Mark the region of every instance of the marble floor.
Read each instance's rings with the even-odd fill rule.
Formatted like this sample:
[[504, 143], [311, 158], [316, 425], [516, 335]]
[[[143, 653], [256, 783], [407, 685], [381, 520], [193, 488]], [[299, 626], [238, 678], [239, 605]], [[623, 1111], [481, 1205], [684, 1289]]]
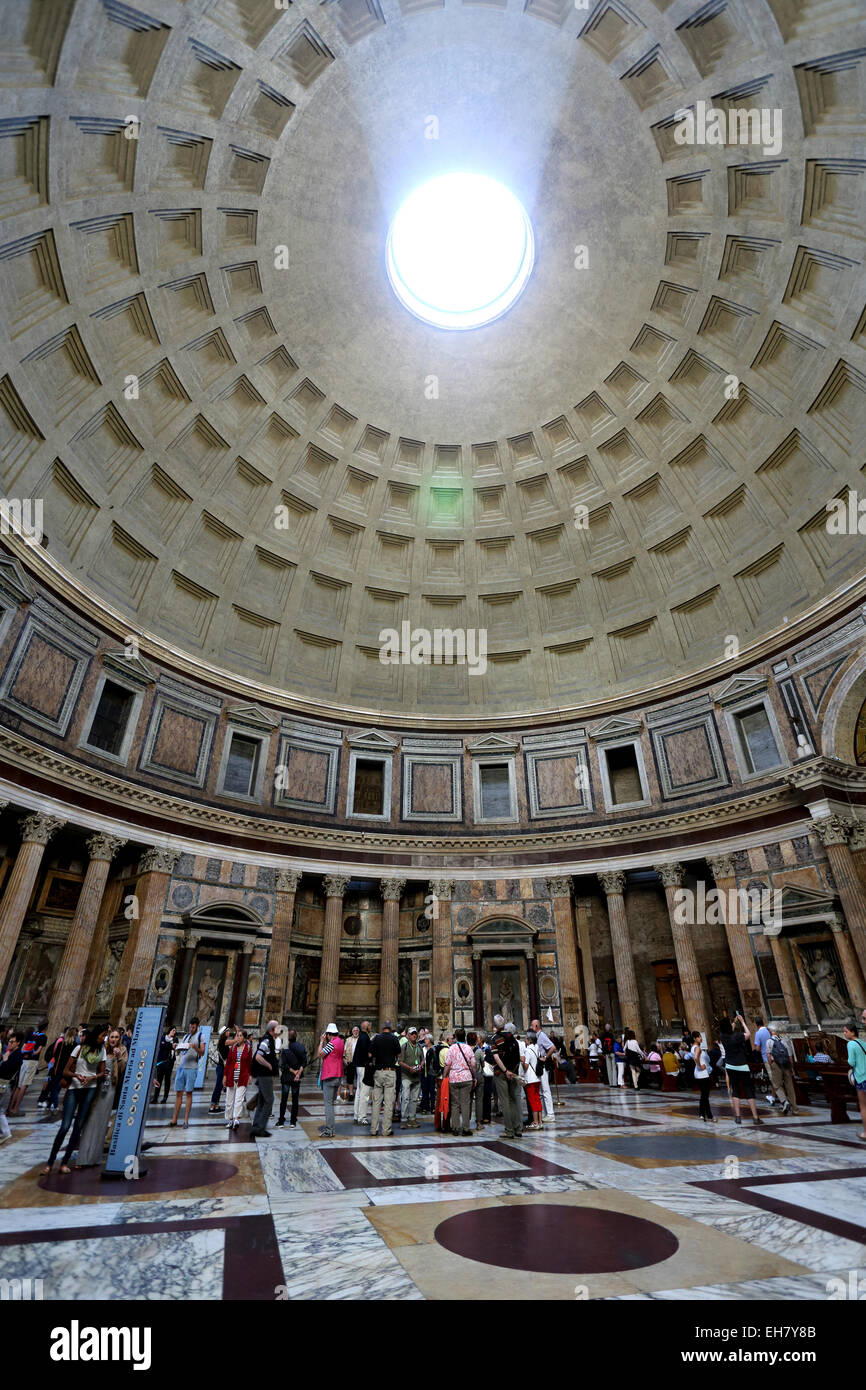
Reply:
[[420, 1116], [420, 1128], [375, 1138], [353, 1122], [349, 1105], [340, 1105], [335, 1138], [319, 1138], [323, 1115], [320, 1092], [305, 1087], [298, 1127], [273, 1128], [271, 1139], [251, 1142], [246, 1124], [232, 1137], [197, 1095], [189, 1129], [169, 1128], [170, 1106], [151, 1109], [139, 1181], [106, 1181], [93, 1169], [40, 1178], [55, 1128], [36, 1111], [12, 1121], [14, 1137], [0, 1149], [0, 1277], [41, 1280], [44, 1300], [85, 1299], [82, 1270], [101, 1270], [103, 1294], [118, 1299], [368, 1299], [529, 1298], [629, 1300], [827, 1300], [840, 1282], [866, 1289], [866, 1145], [857, 1139], [859, 1124], [833, 1125], [819, 1104], [788, 1119], [762, 1105], [763, 1126], [735, 1125], [726, 1099], [712, 1098], [718, 1122], [704, 1125], [697, 1117], [697, 1099], [584, 1085], [562, 1088], [555, 1118], [543, 1130], [505, 1141], [498, 1120], [466, 1139], [435, 1133], [430, 1117]]

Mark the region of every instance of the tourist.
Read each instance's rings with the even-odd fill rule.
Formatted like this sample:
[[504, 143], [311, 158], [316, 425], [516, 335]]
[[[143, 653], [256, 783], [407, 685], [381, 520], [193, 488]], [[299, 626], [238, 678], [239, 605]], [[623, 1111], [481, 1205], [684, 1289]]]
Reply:
[[369, 1020], [364, 1020], [361, 1024], [353, 1055], [355, 1070], [354, 1123], [362, 1125], [368, 1125], [367, 1111], [370, 1103], [372, 1082], [372, 1073], [370, 1066], [371, 1024]]
[[22, 1045], [22, 1059], [17, 1084], [7, 1113], [11, 1116], [25, 1114], [20, 1108], [26, 1093], [35, 1077], [40, 1059], [47, 1044], [46, 1022], [42, 1021], [33, 1029], [28, 1031]]
[[227, 1129], [231, 1132], [237, 1131], [243, 1112], [247, 1086], [250, 1080], [252, 1057], [252, 1046], [247, 1034], [243, 1030], [236, 1028], [233, 1032], [229, 1031], [227, 1038], [228, 1046], [225, 1068], [226, 1091], [225, 1096], [225, 1121]]
[[553, 1067], [553, 1058], [557, 1050], [552, 1040], [542, 1028], [539, 1019], [531, 1020], [530, 1028], [537, 1034], [537, 1047], [539, 1059], [544, 1064], [540, 1080], [543, 1111], [543, 1122], [552, 1122], [556, 1119], [550, 1083], [550, 1073]]
[[618, 1085], [615, 1055], [615, 1040], [610, 1026], [605, 1024], [600, 1040], [605, 1078], [608, 1085], [612, 1087]]
[[750, 1034], [741, 1015], [737, 1014], [732, 1024], [726, 1017], [720, 1021], [720, 1041], [724, 1050], [725, 1068], [736, 1124], [741, 1125], [740, 1105], [743, 1100], [748, 1102], [755, 1125], [763, 1125], [763, 1120], [758, 1117], [754, 1089], [749, 1060], [751, 1050], [749, 1042]]
[[698, 1085], [699, 1093], [699, 1117], [704, 1121], [716, 1122], [711, 1109], [709, 1098], [709, 1093], [712, 1081], [712, 1065], [703, 1044], [702, 1036], [699, 1031], [694, 1031], [691, 1036], [693, 1045], [692, 1052], [694, 1063], [694, 1075]]
[[775, 1097], [782, 1103], [782, 1114], [786, 1115], [790, 1112], [798, 1116], [797, 1099], [794, 1083], [791, 1053], [784, 1040], [775, 1026], [770, 1026], [765, 1055], [765, 1063]]
[[504, 1125], [503, 1138], [519, 1138], [522, 1134], [522, 1122], [520, 1108], [520, 1084], [518, 1071], [520, 1064], [520, 1053], [513, 1031], [507, 1031], [503, 1017], [497, 1014], [494, 1018], [494, 1032], [491, 1039], [490, 1047], [494, 1069], [494, 1082]]
[[319, 1132], [320, 1137], [331, 1138], [335, 1136], [335, 1102], [343, 1071], [344, 1040], [340, 1035], [336, 1023], [329, 1023], [325, 1031], [321, 1036], [316, 1055], [321, 1064], [319, 1080], [323, 1095], [325, 1115], [325, 1121]]
[[638, 1043], [633, 1030], [627, 1029], [625, 1033], [625, 1059], [631, 1075], [634, 1090], [639, 1089], [645, 1055]]
[[390, 1137], [392, 1130], [398, 1063], [400, 1058], [400, 1047], [398, 1038], [393, 1035], [391, 1021], [385, 1020], [380, 1031], [371, 1041], [371, 1062], [373, 1070], [372, 1106], [369, 1137], [377, 1137], [381, 1115], [383, 1137]]
[[270, 1137], [267, 1125], [272, 1111], [274, 1094], [274, 1083], [279, 1071], [277, 1038], [282, 1026], [275, 1020], [270, 1020], [253, 1053], [250, 1072], [258, 1093], [258, 1097], [251, 1125], [250, 1137], [257, 1139]]
[[859, 1040], [857, 1024], [853, 1020], [844, 1026], [843, 1031], [847, 1046], [847, 1058], [850, 1069], [849, 1079], [855, 1087], [861, 1118], [861, 1128], [858, 1137], [866, 1142], [866, 1046]]
[[47, 1090], [46, 1103], [48, 1114], [45, 1118], [52, 1122], [56, 1117], [58, 1106], [61, 1081], [69, 1058], [77, 1040], [77, 1029], [69, 1026], [55, 1043], [52, 1049], [48, 1067]]
[[171, 1027], [163, 1036], [159, 1045], [154, 1082], [154, 1103], [159, 1103], [160, 1090], [163, 1089], [164, 1098], [161, 1103], [167, 1104], [169, 1099], [169, 1089], [171, 1076], [174, 1065], [177, 1042], [177, 1031], [176, 1027]]
[[770, 1030], [766, 1025], [761, 1015], [755, 1015], [754, 1021], [755, 1029], [753, 1044], [754, 1050], [758, 1052], [767, 1077], [769, 1093], [768, 1100], [770, 1104], [774, 1104], [774, 1090], [768, 1056], [768, 1050], [771, 1039]]
[[470, 1119], [472, 1093], [476, 1078], [476, 1064], [473, 1049], [466, 1044], [466, 1034], [464, 1028], [457, 1028], [454, 1035], [454, 1041], [447, 1054], [443, 1074], [449, 1080], [451, 1132], [456, 1137], [468, 1136], [471, 1132]]
[[96, 1094], [91, 1106], [87, 1121], [83, 1128], [77, 1163], [80, 1168], [95, 1166], [102, 1163], [112, 1114], [118, 1104], [120, 1089], [128, 1058], [128, 1052], [121, 1042], [122, 1033], [118, 1027], [109, 1028], [103, 1049], [104, 1075], [96, 1087]]
[[648, 1079], [649, 1083], [657, 1086], [660, 1091], [662, 1087], [662, 1060], [658, 1048], [658, 1042], [653, 1042], [647, 1054], [646, 1059], [648, 1066]]
[[175, 1076], [175, 1090], [176, 1094], [174, 1114], [169, 1127], [176, 1127], [184, 1095], [186, 1098], [186, 1106], [183, 1127], [188, 1127], [195, 1081], [200, 1058], [204, 1054], [205, 1046], [197, 1017], [193, 1017], [190, 1022], [188, 1031], [181, 1040], [177, 1049], [181, 1059]]
[[5, 1038], [0, 1055], [0, 1145], [5, 1144], [11, 1138], [11, 1131], [6, 1115], [17, 1081], [21, 1064], [21, 1046], [20, 1041], [14, 1029], [10, 1029]]
[[213, 1089], [208, 1113], [218, 1114], [222, 1111], [220, 1103], [224, 1081], [225, 1065], [228, 1049], [228, 1037], [229, 1029], [234, 1029], [234, 1024], [225, 1025], [220, 1031], [216, 1043], [216, 1064], [215, 1083]]
[[419, 1124], [416, 1118], [416, 1112], [420, 1096], [423, 1065], [423, 1054], [418, 1041], [417, 1027], [409, 1027], [406, 1042], [401, 1049], [400, 1063], [402, 1084], [402, 1128], [418, 1128]]
[[679, 1062], [676, 1054], [668, 1042], [662, 1055], [662, 1063], [665, 1073], [676, 1078], [679, 1072]]
[[484, 1116], [485, 1054], [482, 1040], [476, 1031], [469, 1031], [466, 1038], [467, 1044], [472, 1050], [475, 1061], [475, 1082], [472, 1094], [472, 1108], [475, 1114], [476, 1130], [481, 1130], [486, 1122]]
[[281, 1095], [279, 1115], [276, 1127], [282, 1127], [285, 1123], [285, 1116], [289, 1094], [291, 1095], [290, 1127], [296, 1127], [297, 1123], [300, 1087], [304, 1070], [307, 1065], [307, 1055], [305, 1045], [298, 1040], [296, 1030], [291, 1029], [288, 1034], [287, 1043], [282, 1049], [280, 1055], [281, 1083]]
[[711, 1082], [714, 1087], [719, 1073], [723, 1068], [722, 1064], [723, 1056], [722, 1048], [718, 1039], [715, 1039], [708, 1050], [708, 1056], [712, 1064], [712, 1071]]
[[617, 1072], [617, 1087], [622, 1088], [626, 1087], [625, 1073], [626, 1063], [625, 1050], [621, 1038], [616, 1038], [614, 1045], [614, 1056]]
[[603, 1056], [603, 1050], [601, 1042], [597, 1034], [593, 1034], [590, 1039], [588, 1049], [588, 1060], [590, 1069], [600, 1076], [601, 1070], [601, 1060]]
[[71, 1159], [78, 1147], [82, 1130], [96, 1095], [96, 1090], [105, 1073], [105, 1063], [103, 1057], [103, 1043], [106, 1030], [101, 1026], [92, 1026], [87, 1030], [84, 1042], [74, 1046], [66, 1066], [63, 1078], [67, 1086], [60, 1126], [55, 1136], [48, 1161], [41, 1171], [42, 1177], [50, 1174], [64, 1138], [71, 1126], [71, 1134], [59, 1172], [65, 1175], [71, 1171]]
[[541, 1081], [544, 1065], [539, 1054], [537, 1034], [531, 1029], [527, 1034], [525, 1054], [523, 1060], [526, 1094], [531, 1116], [529, 1130], [539, 1130], [543, 1129], [542, 1116]]
[[352, 1027], [344, 1043], [344, 1051], [343, 1058], [347, 1091], [347, 1099], [351, 1099], [354, 1106], [354, 1097], [356, 1085], [356, 1064], [354, 1060], [355, 1051], [360, 1034], [360, 1030], [357, 1025]]
[[421, 1086], [421, 1101], [419, 1109], [421, 1113], [435, 1114], [436, 1098], [436, 1083], [440, 1071], [438, 1059], [438, 1050], [431, 1035], [427, 1034], [424, 1044], [424, 1053], [423, 1070]]

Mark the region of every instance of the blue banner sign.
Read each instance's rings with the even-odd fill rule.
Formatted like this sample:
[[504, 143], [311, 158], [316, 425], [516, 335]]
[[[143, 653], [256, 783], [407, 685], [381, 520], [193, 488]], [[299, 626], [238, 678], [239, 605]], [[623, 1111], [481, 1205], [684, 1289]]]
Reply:
[[164, 1029], [166, 1011], [164, 1005], [138, 1007], [108, 1155], [103, 1170], [103, 1175], [133, 1178], [138, 1175], [138, 1162], [146, 1115], [152, 1093], [152, 1084], [159, 1045]]
[[198, 1031], [199, 1035], [197, 1042], [204, 1042], [204, 1051], [199, 1059], [198, 1066], [194, 1083], [194, 1090], [203, 1089], [208, 1058], [208, 1051], [212, 1030], [211, 1025], [201, 1025]]

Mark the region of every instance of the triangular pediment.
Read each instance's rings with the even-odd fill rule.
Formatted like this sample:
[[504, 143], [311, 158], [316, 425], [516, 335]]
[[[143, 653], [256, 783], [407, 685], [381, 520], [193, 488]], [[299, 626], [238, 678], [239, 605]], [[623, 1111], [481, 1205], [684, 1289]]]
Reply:
[[765, 691], [767, 687], [767, 679], [751, 676], [734, 676], [718, 690], [713, 698], [715, 703], [719, 705], [725, 705]]
[[479, 736], [467, 742], [466, 747], [469, 753], [475, 755], [480, 754], [513, 753], [519, 750], [519, 740], [496, 733]]
[[10, 555], [0, 554], [0, 589], [17, 603], [29, 602], [35, 596], [35, 590], [29, 579], [20, 566]]
[[349, 747], [381, 751], [392, 751], [398, 747], [399, 740], [387, 733], [373, 728], [367, 728], [362, 730], [350, 731], [346, 736]]
[[621, 737], [638, 737], [642, 731], [642, 721], [615, 716], [605, 721], [602, 725], [590, 733], [590, 737], [595, 741], [611, 739]]
[[101, 656], [102, 664], [124, 678], [139, 686], [144, 686], [156, 683], [157, 675], [139, 655], [128, 654], [125, 648], [104, 651]]
[[833, 911], [836, 905], [835, 895], [822, 891], [788, 884], [781, 888], [781, 900], [784, 911], [801, 910], [822, 910]]
[[246, 704], [232, 707], [228, 711], [228, 720], [234, 724], [240, 724], [260, 730], [270, 731], [279, 725], [279, 717], [255, 704]]

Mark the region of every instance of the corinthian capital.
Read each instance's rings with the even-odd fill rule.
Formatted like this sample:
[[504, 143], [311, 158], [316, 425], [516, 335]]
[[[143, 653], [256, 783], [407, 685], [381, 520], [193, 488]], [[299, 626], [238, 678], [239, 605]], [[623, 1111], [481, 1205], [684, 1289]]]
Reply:
[[572, 880], [570, 876], [561, 876], [547, 879], [550, 894], [554, 897], [569, 897], [572, 889]]
[[450, 900], [455, 885], [453, 880], [446, 879], [429, 881], [429, 890], [435, 897], [441, 900]]
[[290, 870], [277, 870], [275, 877], [275, 881], [277, 892], [295, 893], [301, 880], [302, 874], [300, 871]]
[[180, 851], [157, 847], [153, 847], [144, 851], [139, 861], [138, 872], [141, 875], [152, 872], [171, 874], [175, 867], [180, 856]]
[[606, 895], [618, 894], [623, 895], [626, 881], [626, 871], [618, 870], [597, 873], [598, 878]]
[[729, 854], [724, 854], [709, 858], [708, 863], [714, 878], [717, 882], [721, 879], [728, 879], [736, 877], [736, 871], [735, 862], [733, 856]]
[[324, 877], [324, 887], [327, 898], [343, 898], [350, 880], [348, 876], [330, 875]]
[[847, 843], [852, 829], [852, 824], [849, 818], [837, 814], [833, 814], [825, 817], [816, 818], [813, 822], [813, 827], [825, 847], [833, 846]]
[[127, 842], [126, 838], [117, 837], [100, 831], [89, 837], [85, 842], [91, 859], [96, 860], [111, 861], [117, 853]]
[[677, 862], [652, 866], [658, 875], [664, 888], [676, 888], [682, 885], [685, 874], [683, 866]]
[[380, 890], [384, 900], [399, 901], [406, 886], [406, 879], [395, 878], [393, 879], [384, 879], [380, 880]]
[[20, 822], [23, 841], [47, 845], [52, 835], [66, 824], [65, 819], [42, 813], [34, 813], [23, 818]]
[[849, 844], [852, 851], [856, 851], [866, 849], [866, 820], [861, 820], [854, 818], [852, 821], [852, 825]]

